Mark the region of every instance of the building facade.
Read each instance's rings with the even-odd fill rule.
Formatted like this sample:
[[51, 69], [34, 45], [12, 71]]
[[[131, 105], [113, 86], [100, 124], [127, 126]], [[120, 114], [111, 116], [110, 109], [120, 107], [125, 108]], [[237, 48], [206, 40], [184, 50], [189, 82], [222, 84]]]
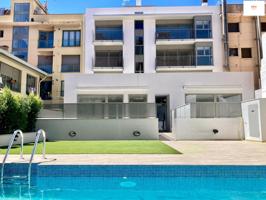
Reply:
[[[171, 111], [182, 105], [191, 103], [204, 102], [214, 103], [218, 102], [229, 103], [239, 103], [243, 100], [252, 99], [254, 95], [253, 73], [230, 73], [224, 72], [224, 59], [222, 25], [220, 6], [204, 6], [180, 7], [146, 7], [138, 6], [134, 7], [87, 9], [85, 16], [85, 31], [84, 35], [85, 51], [84, 55], [85, 61], [84, 74], [65, 75], [65, 103], [100, 103], [104, 104], [119, 103], [126, 104], [131, 103], [155, 103], [160, 131], [171, 131]], [[108, 111], [101, 107], [101, 114]]]
[[41, 4], [39, 0], [11, 0], [11, 9], [0, 9], [0, 46], [16, 56], [26, 61], [32, 65], [48, 73], [50, 76], [45, 79], [41, 84], [41, 97], [45, 100], [50, 100], [59, 101], [63, 99], [64, 87], [64, 74], [69, 73], [80, 73], [84, 72], [83, 57], [83, 15], [79, 14], [61, 15], [48, 14], [46, 6]]
[[[261, 87], [260, 82], [260, 78], [261, 56], [260, 41], [261, 33], [266, 32], [266, 17], [264, 16], [259, 17], [259, 22], [258, 22], [256, 17], [250, 16], [244, 16], [243, 9], [243, 4], [228, 4], [227, 7], [228, 34], [229, 54], [229, 71], [234, 72], [252, 72], [254, 75], [254, 80], [255, 88], [258, 89]], [[259, 29], [255, 24], [259, 23]]]

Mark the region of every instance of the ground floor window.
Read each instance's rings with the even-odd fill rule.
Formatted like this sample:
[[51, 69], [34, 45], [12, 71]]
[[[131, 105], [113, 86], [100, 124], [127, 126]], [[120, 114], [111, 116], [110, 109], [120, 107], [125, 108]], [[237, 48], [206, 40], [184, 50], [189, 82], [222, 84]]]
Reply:
[[132, 103], [146, 103], [147, 101], [147, 95], [143, 94], [136, 94], [132, 95], [129, 95], [129, 102]]
[[1, 63], [0, 61], [0, 76], [2, 80], [2, 85], [7, 87], [14, 91], [19, 92], [21, 91], [21, 71], [10, 66], [4, 63]]
[[123, 103], [123, 95], [78, 95], [78, 102], [81, 103]]
[[214, 102], [231, 103], [238, 103], [242, 101], [242, 95], [240, 94], [190, 94], [186, 95], [185, 103], [187, 104], [191, 103], [204, 102]]
[[37, 90], [36, 84], [37, 80], [36, 77], [30, 76], [32, 75], [27, 74], [26, 89], [26, 94], [28, 94], [32, 93], [36, 94]]

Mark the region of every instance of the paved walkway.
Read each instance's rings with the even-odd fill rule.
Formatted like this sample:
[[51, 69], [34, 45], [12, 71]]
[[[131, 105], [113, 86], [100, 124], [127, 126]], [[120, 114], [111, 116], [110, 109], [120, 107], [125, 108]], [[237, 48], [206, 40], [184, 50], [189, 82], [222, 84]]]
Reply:
[[[40, 162], [45, 165], [48, 164], [87, 165], [137, 165], [141, 164], [148, 165], [266, 165], [266, 143], [239, 141], [164, 141], [164, 143], [168, 144], [182, 153], [181, 155], [48, 155], [46, 160], [41, 159], [41, 155], [36, 155], [35, 162]], [[25, 155], [25, 161], [19, 161], [19, 156], [11, 155], [8, 162], [28, 162], [29, 156]], [[1, 154], [0, 159], [4, 158]]]

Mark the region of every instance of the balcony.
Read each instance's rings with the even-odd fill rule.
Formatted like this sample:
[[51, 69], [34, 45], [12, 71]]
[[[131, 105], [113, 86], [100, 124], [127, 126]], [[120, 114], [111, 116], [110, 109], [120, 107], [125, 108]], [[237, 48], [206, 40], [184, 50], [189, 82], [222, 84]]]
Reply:
[[123, 70], [123, 57], [121, 56], [96, 56], [94, 67], [94, 71], [103, 72], [122, 72]]
[[95, 35], [95, 39], [94, 44], [97, 45], [123, 45], [123, 32], [122, 27], [116, 28], [109, 27], [107, 28], [97, 28], [96, 26]]
[[156, 33], [156, 39], [159, 40], [177, 40], [194, 39], [194, 32], [192, 28], [191, 29], [189, 28], [157, 28]]
[[64, 72], [76, 73], [80, 72], [80, 64], [62, 64], [61, 68], [61, 72], [66, 73]]
[[53, 45], [54, 41], [52, 40], [39, 40], [38, 43], [38, 48], [53, 48], [54, 46]]
[[52, 65], [44, 64], [39, 64], [38, 67], [39, 69], [49, 74], [52, 74], [53, 73], [53, 69]]
[[159, 67], [178, 67], [182, 68], [189, 67], [195, 67], [195, 56], [193, 55], [188, 55], [186, 56], [157, 56], [156, 61], [156, 66]]

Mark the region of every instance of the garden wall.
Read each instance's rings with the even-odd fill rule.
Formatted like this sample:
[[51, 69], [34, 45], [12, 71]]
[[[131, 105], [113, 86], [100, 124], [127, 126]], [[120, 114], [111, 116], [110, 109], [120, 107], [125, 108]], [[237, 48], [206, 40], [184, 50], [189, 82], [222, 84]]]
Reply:
[[[12, 134], [6, 134], [4, 135], [0, 135], [0, 144], [1, 148], [3, 146], [8, 146], [10, 139], [12, 136]], [[32, 132], [34, 133], [24, 133], [24, 144], [30, 143], [34, 142], [36, 134], [36, 132]], [[21, 139], [19, 135], [19, 139], [18, 137], [17, 141], [14, 142], [14, 144], [21, 144]]]

